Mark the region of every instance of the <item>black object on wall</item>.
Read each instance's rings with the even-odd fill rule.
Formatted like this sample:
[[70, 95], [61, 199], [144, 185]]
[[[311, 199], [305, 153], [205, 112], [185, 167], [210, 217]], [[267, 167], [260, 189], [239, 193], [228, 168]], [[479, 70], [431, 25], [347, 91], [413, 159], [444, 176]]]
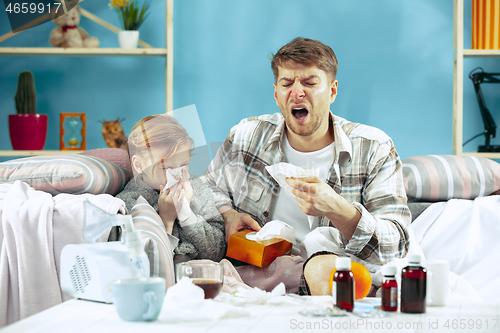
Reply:
[[486, 106], [485, 101], [481, 89], [481, 83], [500, 83], [500, 73], [486, 73], [482, 68], [478, 67], [470, 72], [469, 77], [473, 82], [475, 90], [479, 105], [481, 115], [483, 120], [484, 125], [485, 145], [478, 146], [478, 152], [500, 152], [500, 146], [490, 146], [490, 139], [496, 137], [496, 125], [489, 111]]

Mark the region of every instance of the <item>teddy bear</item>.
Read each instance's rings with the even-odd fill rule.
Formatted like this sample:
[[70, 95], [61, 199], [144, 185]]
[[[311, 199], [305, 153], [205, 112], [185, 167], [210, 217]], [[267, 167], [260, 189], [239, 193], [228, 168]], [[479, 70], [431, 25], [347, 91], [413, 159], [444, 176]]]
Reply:
[[[49, 43], [55, 47], [72, 48], [70, 47], [79, 48], [94, 48], [99, 47], [100, 43], [97, 37], [92, 37], [82, 28], [78, 26], [80, 22], [81, 15], [79, 6], [75, 6], [65, 14], [57, 16], [55, 12], [51, 12], [51, 20], [58, 26], [50, 32]], [[62, 11], [62, 8], [58, 9]]]

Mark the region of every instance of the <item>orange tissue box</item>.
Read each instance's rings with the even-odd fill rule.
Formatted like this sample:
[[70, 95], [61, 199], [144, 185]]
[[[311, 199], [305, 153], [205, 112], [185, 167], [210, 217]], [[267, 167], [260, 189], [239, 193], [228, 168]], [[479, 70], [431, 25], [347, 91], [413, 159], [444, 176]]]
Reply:
[[267, 240], [257, 241], [250, 240], [246, 238], [247, 234], [254, 231], [252, 230], [244, 230], [237, 233], [230, 235], [228, 245], [226, 256], [234, 259], [248, 263], [255, 266], [262, 267], [268, 266], [274, 259], [280, 256], [290, 254], [293, 244], [281, 238], [275, 238]]

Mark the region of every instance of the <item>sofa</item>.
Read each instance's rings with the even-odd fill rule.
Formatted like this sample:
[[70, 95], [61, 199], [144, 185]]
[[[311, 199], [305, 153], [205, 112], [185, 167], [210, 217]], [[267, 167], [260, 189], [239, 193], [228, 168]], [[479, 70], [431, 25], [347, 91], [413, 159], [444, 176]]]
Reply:
[[[2, 223], [0, 238], [1, 249], [0, 270], [0, 327], [34, 314], [64, 301], [70, 297], [61, 292], [59, 285], [60, 253], [64, 245], [85, 243], [82, 237], [83, 220], [82, 201], [87, 199], [110, 214], [127, 213], [122, 201], [113, 196], [121, 191], [132, 175], [129, 158], [126, 150], [114, 148], [101, 148], [87, 151], [79, 155], [71, 154], [22, 158], [0, 163], [0, 215]], [[415, 156], [403, 161], [403, 172], [409, 207], [412, 213], [412, 228], [417, 243], [427, 258], [449, 260], [450, 270], [469, 283], [484, 301], [500, 301], [500, 268], [495, 257], [500, 250], [500, 194], [500, 164], [488, 159], [468, 156], [437, 155]], [[136, 226], [156, 249], [155, 274], [168, 278], [168, 286], [173, 284], [172, 250], [161, 244], [168, 243], [161, 221], [154, 210], [146, 208], [131, 212]], [[105, 234], [100, 241], [106, 241], [110, 234]]]

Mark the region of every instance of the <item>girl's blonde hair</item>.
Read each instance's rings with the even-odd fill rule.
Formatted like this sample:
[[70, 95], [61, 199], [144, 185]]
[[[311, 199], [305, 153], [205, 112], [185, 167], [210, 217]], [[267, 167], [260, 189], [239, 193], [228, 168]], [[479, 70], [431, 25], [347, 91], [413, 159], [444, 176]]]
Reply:
[[[189, 137], [187, 132], [178, 122], [175, 118], [166, 114], [159, 114], [146, 117], [140, 120], [132, 129], [128, 137], [128, 148], [130, 159], [135, 155], [144, 161], [148, 158], [151, 160], [153, 168], [162, 160], [170, 157], [177, 153], [180, 148], [188, 145], [192, 151], [194, 144], [193, 140]], [[167, 155], [156, 161], [152, 160], [151, 146], [167, 148]]]

